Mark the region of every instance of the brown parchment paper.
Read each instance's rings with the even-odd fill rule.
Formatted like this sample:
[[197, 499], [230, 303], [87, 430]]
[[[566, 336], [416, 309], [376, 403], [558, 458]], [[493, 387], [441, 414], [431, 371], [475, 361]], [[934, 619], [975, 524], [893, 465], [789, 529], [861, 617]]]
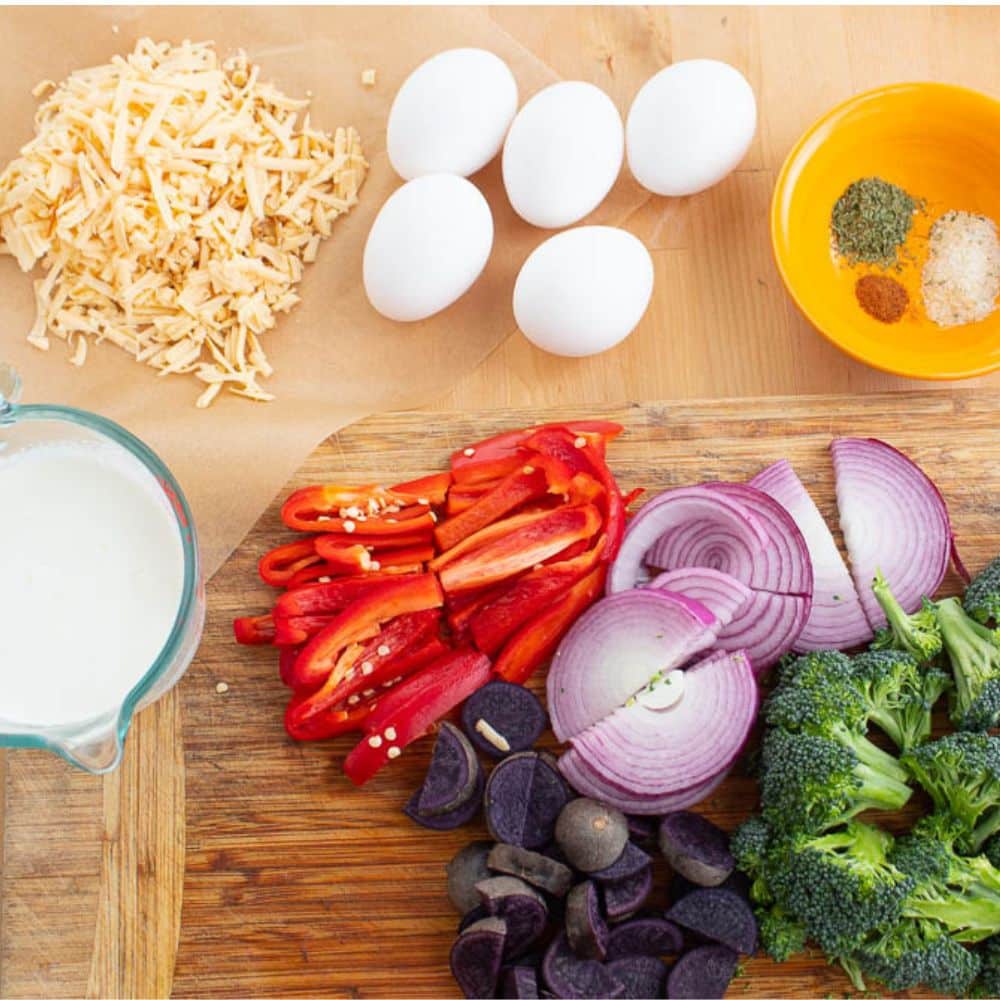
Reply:
[[[222, 394], [207, 411], [193, 408], [202, 384], [186, 376], [159, 377], [111, 345], [92, 347], [82, 370], [71, 366], [62, 341], [45, 354], [24, 342], [33, 317], [32, 283], [9, 256], [0, 257], [0, 359], [11, 361], [23, 376], [26, 400], [84, 407], [122, 423], [157, 451], [179, 479], [193, 507], [208, 576], [217, 569], [305, 457], [326, 436], [369, 413], [428, 402], [471, 369], [515, 329], [510, 297], [516, 272], [531, 249], [549, 234], [519, 221], [504, 196], [497, 159], [474, 178], [491, 204], [495, 225], [494, 249], [486, 271], [471, 291], [449, 309], [419, 324], [397, 324], [381, 318], [367, 303], [361, 281], [362, 250], [371, 222], [388, 195], [400, 184], [385, 155], [385, 125], [392, 98], [405, 76], [424, 59], [446, 47], [481, 46], [506, 59], [518, 82], [521, 102], [557, 76], [479, 9], [319, 7], [0, 8], [0, 93], [4, 124], [0, 134], [0, 158], [5, 164], [31, 136], [35, 101], [29, 92], [40, 79], [61, 80], [70, 70], [107, 61], [114, 54], [130, 51], [137, 38], [213, 40], [222, 54], [243, 47], [263, 73], [293, 97], [313, 94], [312, 121], [324, 129], [352, 123], [359, 129], [371, 167], [358, 207], [338, 222], [301, 284], [302, 303], [263, 339], [276, 373], [265, 384], [278, 398], [265, 405]], [[590, 221], [619, 220], [644, 199], [638, 187], [626, 180]], [[376, 87], [363, 87], [361, 72], [376, 69]]]

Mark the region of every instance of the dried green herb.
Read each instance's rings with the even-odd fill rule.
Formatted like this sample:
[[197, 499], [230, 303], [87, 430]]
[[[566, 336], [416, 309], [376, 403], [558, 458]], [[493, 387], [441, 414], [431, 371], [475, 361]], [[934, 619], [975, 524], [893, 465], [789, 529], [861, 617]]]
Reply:
[[852, 264], [863, 262], [875, 264], [888, 268], [897, 262], [897, 253], [909, 234], [915, 212], [922, 204], [900, 187], [876, 177], [869, 177], [853, 182], [835, 203], [831, 217], [831, 228], [837, 250]]

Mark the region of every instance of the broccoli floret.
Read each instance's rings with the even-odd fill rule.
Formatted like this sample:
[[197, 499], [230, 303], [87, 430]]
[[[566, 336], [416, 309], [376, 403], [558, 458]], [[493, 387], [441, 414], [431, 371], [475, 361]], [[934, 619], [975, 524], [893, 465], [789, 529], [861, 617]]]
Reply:
[[908, 800], [912, 791], [897, 775], [901, 767], [895, 759], [879, 751], [892, 765], [890, 769], [861, 759], [855, 751], [842, 743], [827, 737], [791, 733], [777, 727], [766, 734], [762, 749], [761, 795], [764, 815], [776, 830], [818, 832], [831, 828], [868, 809], [899, 810]]
[[964, 608], [971, 617], [982, 624], [987, 624], [991, 621], [996, 625], [1000, 625], [1000, 556], [998, 556], [969, 584], [964, 597]]
[[1000, 835], [994, 835], [982, 845], [982, 854], [996, 867], [1000, 870]]
[[978, 853], [985, 841], [1000, 829], [1000, 739], [981, 733], [962, 732], [950, 735], [916, 748], [903, 755], [902, 761], [930, 796], [938, 810], [949, 813], [961, 826], [962, 832], [959, 842], [962, 848], [972, 853]]
[[945, 927], [937, 921], [915, 919], [903, 917], [887, 927], [874, 931], [853, 956], [863, 973], [879, 980], [891, 991], [907, 990], [922, 985], [946, 995], [956, 996], [965, 994], [980, 968], [980, 956], [950, 937]]
[[768, 907], [757, 907], [756, 912], [760, 942], [765, 952], [776, 962], [783, 962], [794, 955], [804, 951], [809, 934], [804, 925], [784, 910], [780, 905], [773, 904]]
[[869, 719], [886, 733], [902, 751], [926, 741], [931, 733], [933, 706], [951, 683], [950, 677], [943, 671], [933, 667], [922, 667], [913, 656], [898, 650], [874, 650], [856, 656], [852, 663], [854, 675], [860, 691], [868, 706]]
[[981, 943], [976, 949], [981, 962], [980, 971], [970, 990], [970, 995], [974, 997], [989, 998], [1000, 997], [1000, 935], [994, 935]]
[[950, 816], [936, 814], [919, 821], [909, 835], [898, 842], [891, 856], [893, 865], [913, 879], [914, 887], [903, 904], [903, 912], [906, 916], [940, 921], [956, 941], [977, 942], [1000, 932], [1000, 872], [984, 856], [966, 857], [956, 854], [954, 844], [962, 829]]
[[850, 954], [874, 928], [897, 919], [912, 886], [912, 880], [894, 867], [887, 858], [894, 842], [892, 837], [878, 828], [858, 821], [851, 821], [840, 829], [817, 836], [803, 834], [790, 838], [782, 845], [780, 862], [771, 866], [770, 881], [777, 905], [800, 920], [808, 932], [830, 955]]
[[799, 687], [824, 689], [832, 683], [842, 682], [849, 685], [851, 677], [851, 662], [849, 657], [836, 650], [813, 651], [803, 656], [794, 657], [790, 655], [782, 660], [778, 670], [776, 689], [791, 685]]
[[894, 649], [909, 653], [922, 663], [937, 655], [942, 650], [942, 640], [935, 613], [933, 604], [925, 598], [920, 609], [908, 615], [898, 602], [881, 572], [877, 570], [872, 587], [873, 593], [886, 616], [888, 627], [878, 631], [872, 644], [872, 649]]
[[961, 729], [982, 730], [992, 728], [1000, 723], [1000, 630], [993, 630], [968, 617], [957, 598], [950, 598], [937, 603], [937, 617], [940, 625], [945, 648], [954, 673], [955, 689], [951, 718]]

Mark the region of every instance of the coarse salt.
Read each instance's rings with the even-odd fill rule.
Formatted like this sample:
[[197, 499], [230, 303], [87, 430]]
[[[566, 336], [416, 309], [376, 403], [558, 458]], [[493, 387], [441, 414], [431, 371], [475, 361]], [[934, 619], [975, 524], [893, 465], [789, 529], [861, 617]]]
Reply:
[[988, 217], [961, 211], [950, 211], [935, 222], [930, 232], [929, 255], [923, 268], [921, 289], [927, 314], [938, 325], [948, 327], [980, 321], [990, 315], [997, 308], [997, 299], [1000, 294], [1000, 243], [996, 223]]

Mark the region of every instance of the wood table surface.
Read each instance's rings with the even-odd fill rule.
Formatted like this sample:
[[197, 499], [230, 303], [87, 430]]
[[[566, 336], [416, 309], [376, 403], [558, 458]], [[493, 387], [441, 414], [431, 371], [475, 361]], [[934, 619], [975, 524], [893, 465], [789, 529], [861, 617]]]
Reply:
[[[596, 358], [570, 361], [543, 355], [515, 333], [480, 367], [427, 409], [566, 406], [612, 407], [632, 401], [906, 390], [915, 384], [867, 369], [837, 352], [799, 317], [781, 286], [768, 249], [767, 208], [776, 173], [796, 137], [823, 111], [861, 89], [903, 80], [934, 79], [960, 83], [1000, 96], [1000, 60], [996, 59], [999, 8], [563, 8], [498, 8], [490, 12], [497, 23], [566, 78], [587, 79], [605, 88], [623, 108], [643, 81], [669, 61], [698, 56], [721, 57], [743, 70], [757, 91], [760, 118], [757, 137], [741, 168], [717, 187], [693, 198], [647, 200], [625, 223], [652, 251], [656, 272], [655, 296], [646, 317], [624, 346]], [[165, 995], [171, 991], [180, 929], [184, 877], [185, 793], [183, 749], [173, 737], [182, 726], [183, 688], [141, 715], [131, 732], [125, 765], [112, 776], [94, 780], [41, 753], [0, 754], [2, 853], [0, 876], [0, 996]], [[1000, 387], [1000, 373], [963, 385]], [[949, 385], [929, 387], [947, 394]]]

